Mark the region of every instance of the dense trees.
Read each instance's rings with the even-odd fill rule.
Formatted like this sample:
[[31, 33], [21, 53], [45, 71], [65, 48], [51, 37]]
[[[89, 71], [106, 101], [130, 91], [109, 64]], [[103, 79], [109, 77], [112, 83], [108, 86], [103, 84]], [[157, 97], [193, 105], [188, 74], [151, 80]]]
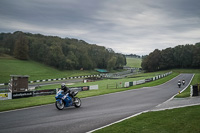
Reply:
[[121, 67], [126, 64], [126, 59], [124, 55], [116, 53], [110, 48], [106, 48], [102, 46], [98, 46], [93, 44], [89, 44], [85, 41], [81, 40], [66, 38], [65, 39], [53, 36], [46, 36], [39, 34], [24, 33], [19, 31], [12, 33], [0, 33], [0, 54], [3, 53], [11, 55], [19, 59], [25, 60], [29, 59], [33, 60], [55, 67], [59, 69], [91, 69], [98, 68], [111, 69], [115, 69]]
[[22, 60], [27, 60], [28, 58], [28, 41], [22, 33], [18, 33], [17, 38], [19, 38], [15, 41], [14, 48], [14, 54], [13, 52], [14, 56], [15, 57]]
[[161, 51], [157, 49], [155, 50], [147, 56], [143, 58], [142, 63], [142, 68], [147, 71], [153, 71], [169, 69], [174, 68], [200, 68], [200, 43], [196, 43], [195, 45], [188, 45], [190, 44], [183, 45], [179, 45], [173, 48], [169, 48], [162, 50]]

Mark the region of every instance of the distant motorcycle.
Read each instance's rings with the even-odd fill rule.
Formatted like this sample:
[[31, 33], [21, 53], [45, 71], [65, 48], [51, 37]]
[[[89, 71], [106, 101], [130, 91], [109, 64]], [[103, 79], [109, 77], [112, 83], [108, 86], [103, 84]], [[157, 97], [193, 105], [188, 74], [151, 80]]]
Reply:
[[185, 80], [182, 80], [182, 84], [185, 85]]
[[179, 89], [181, 86], [181, 82], [178, 82]]
[[71, 96], [72, 94], [74, 98], [73, 99], [70, 95], [69, 97], [69, 92], [66, 96], [63, 91], [64, 90], [59, 90], [56, 95], [55, 98], [56, 100], [55, 105], [58, 110], [60, 110], [64, 109], [64, 107], [76, 106], [74, 107], [79, 108], [81, 105], [81, 101], [78, 97], [74, 97], [78, 94], [78, 91], [72, 92]]

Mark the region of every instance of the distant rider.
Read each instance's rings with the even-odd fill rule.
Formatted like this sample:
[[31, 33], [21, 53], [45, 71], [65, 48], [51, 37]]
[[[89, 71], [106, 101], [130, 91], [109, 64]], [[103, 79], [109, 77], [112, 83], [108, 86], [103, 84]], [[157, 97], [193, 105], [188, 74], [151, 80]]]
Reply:
[[185, 80], [182, 80], [182, 84], [184, 85], [185, 84]]
[[179, 80], [178, 83], [179, 89], [181, 85], [181, 80]]

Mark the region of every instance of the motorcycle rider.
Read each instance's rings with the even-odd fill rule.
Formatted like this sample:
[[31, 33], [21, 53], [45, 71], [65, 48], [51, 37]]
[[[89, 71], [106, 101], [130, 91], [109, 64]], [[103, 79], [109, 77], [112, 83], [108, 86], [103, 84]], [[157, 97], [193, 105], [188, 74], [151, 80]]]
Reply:
[[182, 82], [184, 86], [185, 83], [185, 80], [183, 78]]
[[61, 86], [61, 90], [63, 90], [65, 95], [64, 98], [64, 100], [67, 96], [68, 93], [70, 97], [72, 97], [73, 100], [74, 98], [74, 96], [73, 96], [71, 91], [70, 90], [65, 84], [66, 83], [62, 83]]
[[178, 83], [179, 89], [181, 85], [181, 80], [179, 80]]

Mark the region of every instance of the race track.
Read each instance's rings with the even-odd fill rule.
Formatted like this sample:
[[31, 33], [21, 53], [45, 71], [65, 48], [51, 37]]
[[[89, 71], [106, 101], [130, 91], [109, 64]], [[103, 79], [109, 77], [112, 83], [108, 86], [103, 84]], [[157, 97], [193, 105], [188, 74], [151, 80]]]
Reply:
[[[142, 111], [149, 110], [158, 105], [164, 102], [173, 96], [185, 87], [189, 82], [194, 74], [180, 74], [180, 75], [166, 83], [155, 87], [147, 87], [140, 89], [132, 90], [116, 93], [98, 96], [87, 98], [82, 99], [82, 108], [73, 108], [75, 107], [66, 108], [61, 111], [57, 110], [54, 104], [47, 105], [14, 111], [0, 113], [0, 133], [56, 133], [54, 132], [61, 133], [82, 133], [101, 127], [129, 116], [133, 115]], [[187, 83], [179, 89], [177, 85], [179, 78], [180, 80], [185, 79]]]

